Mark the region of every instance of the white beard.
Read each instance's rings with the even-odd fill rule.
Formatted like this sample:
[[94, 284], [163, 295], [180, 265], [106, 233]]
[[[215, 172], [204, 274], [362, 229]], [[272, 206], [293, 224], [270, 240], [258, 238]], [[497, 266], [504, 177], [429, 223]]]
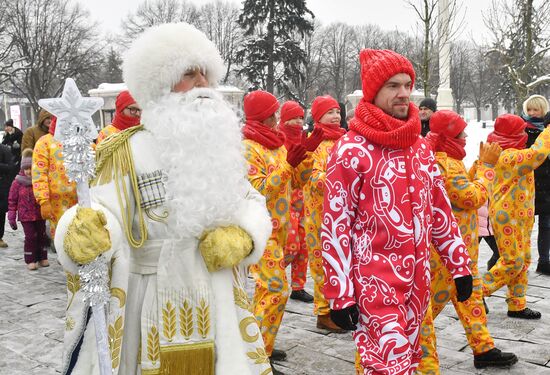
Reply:
[[199, 236], [207, 229], [230, 224], [239, 204], [245, 197], [249, 188], [246, 178], [246, 163], [243, 153], [242, 139], [239, 119], [219, 93], [209, 88], [197, 88], [183, 94], [173, 92], [143, 109], [142, 122], [158, 141], [159, 158], [162, 162], [168, 177], [165, 186], [167, 194], [167, 207], [170, 213], [168, 225], [175, 237]]

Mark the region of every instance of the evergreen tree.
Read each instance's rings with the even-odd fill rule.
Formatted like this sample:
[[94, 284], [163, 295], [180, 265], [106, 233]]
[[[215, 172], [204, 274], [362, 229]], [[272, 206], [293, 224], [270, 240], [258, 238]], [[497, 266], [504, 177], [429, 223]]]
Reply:
[[254, 89], [261, 88], [273, 93], [276, 86], [280, 90], [292, 96], [290, 85], [298, 85], [303, 79], [302, 68], [305, 61], [305, 53], [301, 46], [299, 40], [310, 34], [313, 30], [312, 20], [315, 15], [306, 7], [305, 0], [244, 0], [243, 9], [238, 22], [248, 38], [245, 42], [242, 49], [238, 50], [237, 56], [242, 66], [239, 72], [246, 77]]
[[123, 82], [122, 75], [122, 70], [121, 66], [122, 62], [122, 59], [119, 53], [112, 48], [111, 48], [106, 57], [105, 69], [103, 73], [103, 82], [114, 83], [118, 83]]

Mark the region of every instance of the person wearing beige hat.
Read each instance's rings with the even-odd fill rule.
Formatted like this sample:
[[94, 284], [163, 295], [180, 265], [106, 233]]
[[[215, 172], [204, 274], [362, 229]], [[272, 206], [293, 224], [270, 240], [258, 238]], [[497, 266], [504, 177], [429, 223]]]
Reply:
[[332, 320], [342, 328], [352, 330], [358, 352], [357, 371], [361, 374], [414, 374], [422, 356], [419, 340], [421, 324], [428, 309], [430, 294], [430, 247], [432, 243], [455, 281], [459, 301], [467, 300], [472, 291], [472, 281], [467, 250], [452, 215], [452, 210], [431, 148], [420, 134], [420, 121], [417, 108], [409, 99], [414, 86], [415, 72], [410, 61], [394, 51], [365, 49], [360, 52], [360, 59], [363, 96], [349, 125], [349, 131], [336, 143], [328, 161], [324, 190], [323, 219], [321, 234], [325, 275], [325, 296], [330, 304]]

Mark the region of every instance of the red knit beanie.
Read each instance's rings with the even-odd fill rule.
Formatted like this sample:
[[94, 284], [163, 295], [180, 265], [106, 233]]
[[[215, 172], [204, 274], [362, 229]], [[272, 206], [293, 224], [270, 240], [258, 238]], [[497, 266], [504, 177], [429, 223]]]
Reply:
[[120, 113], [127, 107], [132, 104], [136, 103], [135, 99], [133, 98], [128, 90], [126, 90], [119, 93], [116, 99], [115, 105], [116, 107], [116, 111]]
[[361, 74], [363, 95], [363, 99], [371, 104], [375, 97], [386, 81], [397, 74], [402, 73], [408, 74], [412, 81], [411, 87], [414, 87], [415, 75], [414, 69], [410, 61], [402, 55], [390, 50], [383, 50], [363, 49], [360, 53]]
[[494, 124], [494, 131], [500, 134], [505, 135], [517, 135], [523, 133], [526, 126], [525, 121], [520, 117], [516, 115], [510, 114], [504, 114], [497, 117]]
[[339, 103], [335, 99], [329, 95], [321, 96], [316, 97], [312, 103], [311, 109], [311, 113], [313, 118], [315, 122], [319, 122], [322, 117], [330, 110], [335, 108], [340, 109]]
[[300, 117], [304, 118], [304, 109], [300, 105], [300, 104], [294, 101], [287, 101], [281, 106], [280, 118], [280, 122], [283, 124], [288, 121], [292, 119]]
[[275, 96], [270, 93], [261, 90], [257, 90], [249, 93], [245, 96], [244, 101], [244, 111], [246, 120], [250, 120], [263, 121], [271, 116], [276, 112], [279, 107], [279, 104]]
[[458, 114], [452, 111], [448, 110], [441, 110], [433, 113], [429, 121], [430, 131], [439, 134], [444, 135], [450, 138], [455, 138], [466, 128], [467, 124], [462, 117]]

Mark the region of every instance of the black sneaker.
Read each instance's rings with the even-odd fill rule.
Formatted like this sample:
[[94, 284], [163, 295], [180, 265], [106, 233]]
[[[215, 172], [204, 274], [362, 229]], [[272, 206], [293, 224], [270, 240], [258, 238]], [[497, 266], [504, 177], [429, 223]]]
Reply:
[[549, 263], [543, 262], [545, 263], [538, 263], [536, 270], [537, 273], [545, 275], [550, 275], [550, 263]]
[[303, 290], [292, 291], [291, 295], [290, 296], [291, 299], [298, 300], [306, 303], [310, 303], [314, 301], [314, 300], [313, 296], [312, 296], [304, 290], [302, 289]]
[[507, 314], [509, 317], [516, 318], [532, 320], [540, 319], [541, 317], [541, 313], [537, 311], [529, 309], [530, 308], [525, 308], [524, 310], [518, 311], [508, 311]]
[[474, 364], [475, 368], [496, 367], [507, 367], [515, 364], [518, 360], [515, 354], [511, 353], [503, 352], [497, 348], [493, 348], [487, 352], [478, 355], [474, 355]]
[[285, 361], [287, 357], [286, 351], [275, 349], [274, 348], [270, 357], [270, 360], [277, 361]]

